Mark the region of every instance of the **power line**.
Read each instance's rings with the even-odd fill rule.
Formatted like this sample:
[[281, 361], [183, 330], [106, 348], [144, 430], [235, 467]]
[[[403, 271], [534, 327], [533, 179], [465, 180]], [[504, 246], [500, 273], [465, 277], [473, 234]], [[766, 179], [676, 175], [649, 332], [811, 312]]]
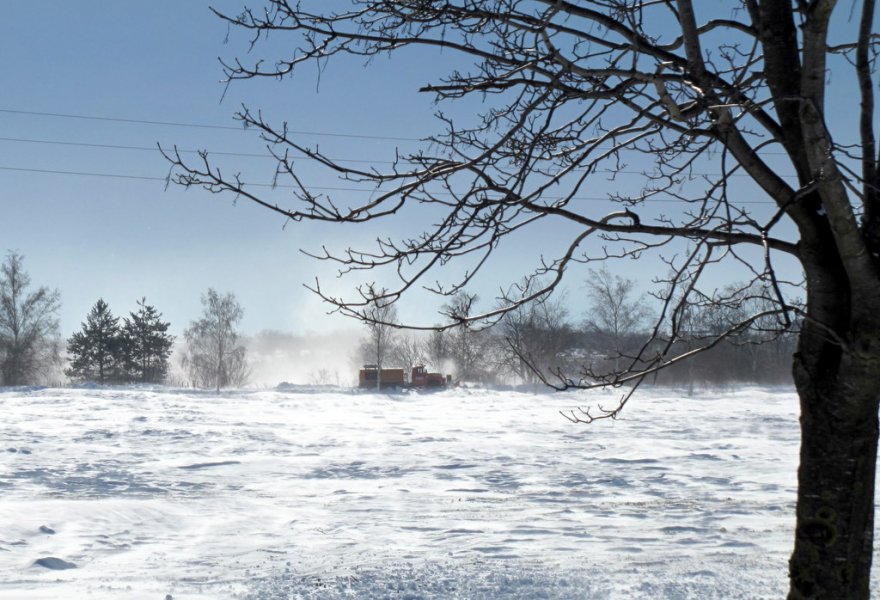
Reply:
[[[156, 152], [159, 150], [159, 146], [146, 146], [124, 145], [96, 143], [79, 142], [22, 138], [0, 137], [0, 141], [20, 143], [25, 143], [92, 148], [122, 150], [147, 151]], [[271, 158], [271, 155], [263, 153], [210, 152], [212, 154], [245, 157], [252, 157]], [[196, 153], [196, 150], [179, 150], [183, 153]]]
[[[6, 109], [0, 108], [0, 113], [35, 116], [126, 123], [155, 125], [177, 127], [228, 130], [244, 132], [249, 132], [251, 128], [244, 126], [234, 126], [200, 123], [189, 123], [185, 122], [148, 120], [123, 117], [112, 117], [52, 112], [29, 111], [13, 109]], [[289, 134], [361, 139], [395, 141], [426, 142], [424, 138], [419, 138], [395, 136], [382, 136], [378, 135], [296, 130], [287, 130]], [[763, 152], [768, 155], [785, 156], [785, 152]]]
[[[19, 143], [29, 143], [38, 144], [107, 149], [156, 152], [160, 150], [160, 146], [143, 146], [77, 142], [58, 140], [47, 140], [24, 138], [0, 137], [0, 141]], [[209, 151], [210, 155], [256, 158], [269, 158], [274, 160], [273, 155], [266, 153], [250, 153], [215, 151]], [[352, 159], [332, 158], [329, 160], [336, 160], [342, 162], [351, 162], [373, 164], [377, 163], [392, 164], [392, 161], [375, 161], [360, 159]], [[178, 151], [181, 153], [192, 154], [200, 153], [200, 150], [187, 149]], [[314, 160], [305, 155], [297, 155], [293, 158], [298, 158]], [[172, 151], [168, 148], [162, 149], [166, 151]]]
[[[120, 179], [167, 182], [169, 178], [153, 176], [143, 176], [128, 174], [79, 171], [4, 166], [0, 166], [0, 171], [6, 171], [45, 174]], [[366, 193], [386, 193], [391, 190], [354, 188], [327, 186], [307, 186], [309, 190], [332, 191], [340, 191]], [[288, 189], [299, 189], [299, 186], [265, 183], [242, 182], [243, 186]], [[571, 200], [613, 202], [609, 197], [573, 196]], [[652, 203], [685, 203], [685, 200], [677, 199], [670, 199], [652, 198], [646, 201]], [[742, 201], [735, 204], [764, 205], [774, 205], [773, 201]], [[436, 192], [441, 195], [449, 195], [449, 192]], [[547, 199], [562, 199], [558, 197]]]
[[[114, 117], [48, 112], [29, 111], [9, 109], [0, 109], [0, 113], [74, 119], [139, 124], [179, 127], [226, 130], [249, 132], [249, 128], [242, 126], [237, 127], [212, 124], [147, 120], [130, 118]], [[342, 133], [310, 131], [291, 130], [287, 133], [299, 135], [381, 140], [392, 141], [424, 141], [419, 138]]]
[[126, 174], [102, 173], [98, 173], [79, 171], [66, 171], [50, 169], [16, 167], [0, 166], [0, 170], [33, 173], [62, 175], [83, 176], [124, 179], [156, 181], [166, 181], [165, 178], [150, 176], [141, 176]]
[[[136, 180], [168, 182], [168, 178], [164, 177], [150, 176], [143, 176], [128, 174], [92, 172], [18, 167], [0, 166], [0, 170], [8, 171], [60, 175], [79, 176]], [[297, 186], [260, 183], [241, 182], [244, 186], [259, 187], [282, 188], [298, 189]], [[357, 191], [364, 192], [370, 190], [363, 190], [355, 188], [316, 187], [311, 188], [314, 189], [337, 191]]]
[[[158, 146], [144, 146], [92, 143], [57, 140], [47, 140], [24, 138], [0, 137], [0, 141], [19, 143], [24, 143], [119, 150], [156, 152], [161, 148]], [[266, 153], [250, 153], [215, 151], [207, 151], [208, 155], [276, 159], [273, 155]], [[355, 159], [326, 157], [329, 161], [370, 164], [382, 164], [393, 165], [394, 161]], [[645, 174], [641, 171], [606, 169], [594, 171], [600, 173], [614, 173], [640, 175]], [[722, 177], [720, 173], [709, 173], [691, 172], [692, 176]], [[295, 159], [314, 160], [318, 159], [302, 154], [298, 154], [291, 157]], [[198, 154], [200, 150], [185, 149], [178, 152], [186, 154]], [[734, 173], [727, 177], [749, 177], [744, 173]], [[796, 175], [780, 175], [784, 178], [796, 179]], [[409, 164], [417, 164], [412, 161], [400, 161]], [[583, 172], [585, 168], [574, 169], [579, 172]], [[162, 149], [171, 152], [169, 148]]]

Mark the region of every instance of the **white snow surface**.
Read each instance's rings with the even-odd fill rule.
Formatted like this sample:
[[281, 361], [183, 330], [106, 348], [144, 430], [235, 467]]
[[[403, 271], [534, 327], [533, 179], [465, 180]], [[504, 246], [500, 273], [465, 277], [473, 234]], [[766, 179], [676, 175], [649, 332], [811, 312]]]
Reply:
[[[780, 598], [787, 589], [787, 561], [792, 543], [798, 443], [797, 396], [787, 389], [750, 388], [688, 396], [673, 390], [640, 391], [619, 420], [574, 426], [558, 411], [616, 401], [619, 390], [556, 395], [464, 388], [429, 394], [377, 394], [283, 386], [273, 391], [201, 392], [160, 388], [0, 389], [0, 598], [174, 598], [332, 599], [339, 598], [441, 599], [698, 598]], [[51, 556], [77, 568], [49, 569], [34, 562]]]

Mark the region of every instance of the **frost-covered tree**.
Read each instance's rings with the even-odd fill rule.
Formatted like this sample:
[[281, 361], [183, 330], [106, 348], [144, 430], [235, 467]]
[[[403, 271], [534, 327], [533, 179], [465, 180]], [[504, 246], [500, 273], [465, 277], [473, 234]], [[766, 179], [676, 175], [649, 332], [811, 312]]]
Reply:
[[245, 313], [232, 293], [222, 295], [210, 288], [202, 297], [203, 315], [197, 320], [193, 321], [184, 333], [186, 348], [182, 360], [182, 366], [188, 374], [193, 385], [197, 387], [213, 388], [217, 391], [224, 387], [245, 385], [249, 376], [246, 349], [236, 328]]
[[21, 385], [32, 384], [59, 364], [58, 342], [59, 330], [57, 315], [60, 305], [60, 293], [43, 286], [30, 290], [31, 280], [23, 265], [23, 256], [11, 251], [0, 268], [0, 385]]
[[170, 323], [161, 319], [162, 315], [155, 307], [146, 303], [146, 298], [137, 301], [138, 309], [125, 318], [121, 331], [126, 371], [128, 380], [146, 383], [163, 383], [167, 377], [169, 357], [172, 351], [174, 336], [168, 333]]
[[125, 380], [124, 344], [120, 333], [119, 318], [113, 315], [108, 304], [100, 298], [91, 309], [81, 326], [81, 330], [73, 334], [68, 340], [67, 351], [70, 358], [70, 366], [65, 372], [71, 379], [79, 381], [94, 381], [100, 384]]

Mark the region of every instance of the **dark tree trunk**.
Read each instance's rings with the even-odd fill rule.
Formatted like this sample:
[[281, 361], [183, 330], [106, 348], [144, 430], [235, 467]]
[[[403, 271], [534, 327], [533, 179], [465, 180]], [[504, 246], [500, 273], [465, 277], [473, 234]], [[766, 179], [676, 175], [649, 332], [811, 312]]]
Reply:
[[832, 271], [827, 266], [807, 289], [812, 313], [804, 324], [794, 364], [794, 379], [800, 399], [801, 443], [795, 545], [790, 562], [790, 599], [868, 599], [870, 595], [870, 573], [873, 553], [874, 493], [878, 438], [878, 399], [880, 395], [880, 331], [876, 317], [866, 319], [864, 309], [855, 308], [861, 303], [871, 302], [870, 297], [850, 298], [849, 289], [871, 289], [874, 285], [852, 286], [841, 280], [840, 270]]
[[[874, 485], [878, 432], [876, 392], [859, 393], [845, 385], [830, 390], [828, 386], [839, 382], [826, 382], [816, 385], [798, 386], [801, 399], [801, 422], [802, 440], [800, 458], [795, 549], [790, 562], [791, 584], [790, 598], [866, 599], [870, 597], [869, 584], [873, 544]], [[873, 377], [852, 387], [876, 387], [878, 382]]]

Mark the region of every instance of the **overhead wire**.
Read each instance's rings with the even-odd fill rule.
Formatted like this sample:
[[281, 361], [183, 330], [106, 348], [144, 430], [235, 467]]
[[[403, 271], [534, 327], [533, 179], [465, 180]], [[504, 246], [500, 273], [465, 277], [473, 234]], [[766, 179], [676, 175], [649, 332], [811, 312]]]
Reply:
[[[0, 114], [8, 114], [151, 125], [238, 131], [249, 132], [250, 128], [203, 123], [138, 119], [126, 117], [116, 117], [0, 108]], [[0, 170], [5, 171], [74, 176], [168, 182], [168, 177], [144, 176], [130, 174], [7, 166], [0, 166]], [[131, 145], [81, 142], [14, 137], [0, 137], [0, 141], [16, 143], [23, 143], [131, 151], [158, 151], [160, 147]], [[351, 134], [334, 132], [289, 130], [290, 134], [393, 141], [425, 141], [419, 138], [362, 134]], [[310, 186], [310, 189], [325, 191], [344, 191], [368, 193], [381, 193], [388, 190], [324, 186]], [[211, 155], [253, 158], [273, 158], [271, 154], [218, 151], [209, 151]], [[329, 158], [341, 162], [376, 164], [394, 164], [393, 161]], [[247, 182], [248, 186], [287, 189], [296, 189], [297, 186], [278, 184]], [[576, 196], [572, 199], [591, 201], [611, 201], [608, 197]], [[640, 171], [606, 169], [601, 171], [607, 173], [644, 174]], [[652, 198], [651, 202], [682, 203], [687, 201], [680, 199], [662, 199]], [[762, 204], [773, 205], [773, 201], [743, 201], [742, 204]], [[693, 172], [694, 175], [721, 176], [718, 174]], [[182, 153], [197, 153], [199, 150], [181, 150]], [[293, 157], [299, 159], [314, 159], [306, 155]], [[744, 176], [738, 173], [733, 176]]]
[[[0, 108], [0, 113], [74, 119], [139, 124], [179, 127], [225, 130], [248, 132], [253, 131], [244, 125], [238, 126], [170, 121], [148, 120], [123, 117], [112, 117], [50, 112], [30, 111]], [[408, 137], [342, 133], [332, 132], [289, 130], [289, 134], [348, 138], [384, 140], [391, 141], [422, 141], [421, 139]]]
[[[159, 150], [172, 151], [172, 148], [162, 148], [158, 146], [144, 146], [66, 141], [62, 140], [53, 140], [7, 137], [0, 136], [0, 142], [24, 143], [117, 150], [157, 152]], [[276, 159], [273, 155], [266, 153], [250, 153], [219, 151], [204, 151], [210, 155], [255, 158]], [[326, 157], [328, 160], [340, 162], [393, 165], [395, 161], [385, 160], [374, 160]], [[644, 175], [642, 171], [619, 169], [602, 169], [594, 172]], [[691, 174], [712, 177], [720, 177], [720, 173], [708, 173], [691, 171]], [[298, 154], [290, 158], [316, 161], [318, 159], [302, 154]], [[185, 149], [176, 151], [193, 155], [203, 150]], [[727, 176], [738, 177], [749, 177], [742, 173], [735, 173]], [[797, 178], [793, 175], [780, 175], [786, 178]], [[401, 162], [413, 164], [413, 161], [402, 160]], [[585, 169], [574, 169], [579, 172]]]
[[[136, 124], [143, 124], [176, 127], [228, 130], [249, 133], [253, 132], [252, 128], [244, 125], [234, 126], [204, 123], [193, 123], [181, 121], [168, 121], [139, 119], [127, 117], [114, 117], [55, 112], [28, 111], [16, 109], [0, 108], [0, 114], [11, 114], [60, 118], [114, 122]], [[287, 130], [288, 134], [364, 139], [394, 141], [425, 142], [424, 138], [379, 135], [373, 134], [361, 134], [303, 130]], [[763, 152], [763, 154], [785, 156], [784, 152]]]
[[[0, 171], [4, 171], [90, 177], [168, 182], [168, 177], [134, 175], [130, 174], [65, 170], [21, 167], [15, 167], [0, 165]], [[392, 190], [373, 188], [361, 188], [330, 186], [308, 186], [309, 190], [330, 191], [339, 191], [365, 193], [386, 193]], [[269, 183], [247, 182], [242, 181], [242, 187], [257, 187], [287, 189], [300, 189], [299, 186]], [[571, 200], [605, 202], [614, 202], [612, 198], [599, 196], [573, 196]], [[687, 200], [668, 198], [652, 198], [647, 201], [653, 203], [687, 203]], [[741, 201], [740, 204], [758, 205], [756, 204], [770, 205], [775, 204], [770, 201]], [[431, 192], [437, 195], [450, 195], [450, 192]], [[562, 199], [562, 197], [547, 197], [548, 200]]]

